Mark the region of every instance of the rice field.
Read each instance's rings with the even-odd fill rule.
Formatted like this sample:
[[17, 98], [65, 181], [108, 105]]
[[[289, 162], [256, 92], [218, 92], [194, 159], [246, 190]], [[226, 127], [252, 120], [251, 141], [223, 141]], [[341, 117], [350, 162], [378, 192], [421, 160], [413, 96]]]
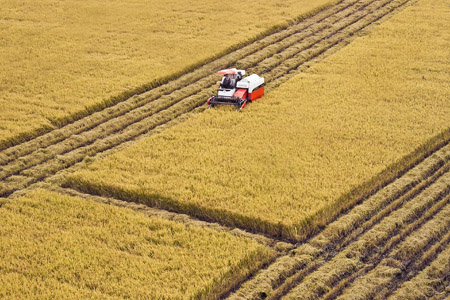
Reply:
[[222, 1], [214, 0], [208, 2], [195, 0], [188, 3], [179, 0], [163, 1], [119, 1], [105, 0], [92, 2], [43, 0], [20, 2], [9, 0], [1, 2], [0, 16], [0, 148], [16, 143], [32, 135], [44, 132], [125, 98], [133, 93], [147, 90], [161, 81], [219, 54], [226, 52], [228, 48], [238, 45], [330, 2], [330, 0], [296, 1], [267, 0], [248, 3], [234, 0], [227, 1], [225, 8]]
[[[14, 75], [0, 81], [0, 90], [6, 91], [0, 115], [0, 270], [0, 299], [75, 299], [224, 299], [231, 300], [326, 299], [447, 299], [450, 295], [450, 232], [450, 161], [449, 92], [450, 0], [349, 0], [230, 2], [221, 17], [244, 16], [247, 9], [256, 9], [245, 29], [238, 21], [226, 27], [216, 12], [225, 5], [216, 1], [181, 4], [179, 0], [141, 2], [104, 0], [91, 3], [38, 1], [31, 3], [19, 3], [7, 0], [0, 10], [0, 56], [11, 60], [0, 67]], [[266, 96], [247, 106], [241, 113], [222, 106], [207, 111], [204, 102], [219, 78], [214, 71], [231, 64], [266, 77]], [[300, 21], [292, 19], [306, 13], [313, 16]], [[1, 130], [13, 134], [3, 140]]]
[[234, 226], [295, 240], [303, 239], [312, 227], [327, 223], [345, 207], [353, 189], [367, 182], [440, 133], [448, 129], [448, 116], [450, 112], [447, 96], [450, 91], [448, 76], [450, 33], [445, 25], [450, 22], [444, 3], [420, 1], [343, 49], [290, 80], [250, 106], [242, 114], [226, 109], [212, 109], [166, 131], [143, 140], [106, 158], [99, 160], [69, 176], [65, 184], [87, 192], [133, 200]]
[[250, 239], [235, 236], [231, 234], [143, 215], [130, 209], [107, 205], [42, 189], [38, 189], [14, 199], [0, 198], [0, 295], [1, 299], [61, 299], [69, 296], [73, 299], [208, 299], [217, 297], [264, 262], [272, 257], [273, 251]]

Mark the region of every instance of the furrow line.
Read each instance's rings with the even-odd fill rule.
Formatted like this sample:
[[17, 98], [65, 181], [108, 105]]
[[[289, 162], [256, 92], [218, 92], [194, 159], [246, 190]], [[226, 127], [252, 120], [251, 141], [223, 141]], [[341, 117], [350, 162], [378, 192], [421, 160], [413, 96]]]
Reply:
[[403, 204], [417, 196], [421, 193], [432, 184], [436, 182], [437, 179], [441, 177], [446, 173], [450, 171], [450, 163], [445, 164], [436, 173], [420, 182], [417, 186], [396, 200], [390, 203], [379, 212], [362, 225], [355, 229], [350, 235], [346, 237], [342, 244], [336, 247], [333, 251], [338, 251], [347, 246], [352, 242], [356, 240], [363, 234], [372, 228], [377, 224], [384, 218], [389, 214], [394, 211], [399, 209]]
[[[449, 246], [450, 233], [448, 233], [441, 243], [434, 245], [427, 253], [436, 251], [434, 260], [419, 273], [415, 273], [406, 281], [391, 295], [389, 295], [387, 299], [447, 299], [450, 294], [450, 244]], [[427, 255], [424, 253], [423, 257]]]
[[[143, 111], [147, 111], [146, 118], [141, 116], [137, 118], [141, 120], [141, 121], [133, 122], [124, 129], [124, 127], [120, 125], [114, 126], [114, 124], [103, 124], [104, 126], [96, 130], [101, 132], [109, 130], [110, 133], [101, 139], [104, 140], [117, 140], [106, 148], [102, 147], [92, 152], [101, 152], [138, 136], [156, 127], [153, 125], [143, 131], [138, 129], [134, 134], [127, 134], [127, 138], [114, 137], [118, 135], [122, 136], [123, 130], [128, 132], [130, 127], [135, 129], [136, 125], [142, 126], [141, 122], [147, 123], [147, 119], [155, 117], [159, 119], [159, 112], [167, 110], [172, 110], [177, 105], [181, 103], [185, 103], [190, 100], [193, 99], [195, 107], [200, 106], [206, 97], [201, 92], [180, 100], [173, 100], [168, 97], [168, 103], [158, 103], [159, 109], [144, 107], [142, 107], [130, 113], [138, 115]], [[64, 150], [59, 152], [61, 157], [62, 156], [82, 148], [87, 148], [87, 146], [95, 145], [100, 138], [98, 136], [88, 139], [88, 141], [79, 136], [74, 136], [72, 139], [68, 140], [65, 147], [60, 147]], [[38, 175], [43, 172], [38, 169], [52, 169], [47, 167], [39, 167], [39, 163], [33, 164], [31, 168], [23, 168], [18, 172], [14, 172], [14, 174], [25, 175], [29, 174], [35, 177], [35, 179], [25, 179], [26, 185], [30, 182], [34, 183], [45, 178], [40, 175], [36, 176], [32, 175], [37, 171]], [[332, 44], [326, 44], [321, 48], [318, 49], [319, 54], [313, 55], [307, 59], [303, 59], [293, 67], [289, 66], [283, 68], [282, 73], [287, 74], [293, 70], [298, 68], [303, 63], [316, 57], [327, 50], [337, 45], [339, 41]], [[8, 183], [7, 189], [0, 192], [0, 195], [6, 196], [23, 187], [23, 183], [15, 184], [7, 180], [3, 180]], [[44, 163], [50, 160], [54, 160], [55, 153], [52, 153], [45, 155]], [[355, 32], [345, 33], [343, 37], [348, 36]], [[83, 156], [91, 155], [92, 151], [90, 150]], [[63, 168], [70, 166], [64, 163], [62, 163]], [[117, 124], [117, 117], [111, 121]], [[186, 111], [179, 111], [182, 113], [193, 110], [191, 108]], [[86, 132], [82, 135], [89, 135], [90, 132]], [[187, 107], [192, 107], [192, 104], [187, 104]], [[179, 116], [181, 114], [176, 112], [175, 116]], [[324, 39], [319, 39], [319, 45], [323, 40]], [[276, 79], [279, 79], [283, 76], [279, 75]], [[59, 148], [60, 144], [53, 147]], [[164, 124], [164, 122], [160, 122], [158, 125]], [[83, 158], [79, 158], [75, 161], [79, 161]], [[340, 37], [340, 42], [344, 38]], [[209, 86], [212, 90], [213, 85]], [[73, 143], [77, 146], [72, 147]], [[356, 30], [360, 30], [359, 26]], [[5, 178], [9, 179], [7, 175]], [[20, 181], [20, 178], [16, 179]], [[364, 27], [368, 25], [367, 23]]]
[[[389, 241], [378, 254], [374, 257], [360, 270], [342, 281], [324, 296], [323, 299], [331, 300], [336, 298], [343, 292], [345, 293], [338, 299], [353, 299], [356, 292], [360, 298], [373, 298], [374, 294], [381, 295], [396, 288], [393, 286], [406, 279], [406, 275], [409, 271], [408, 265], [412, 264], [414, 260], [419, 258], [421, 251], [427, 251], [443, 234], [447, 233], [447, 229], [450, 224], [450, 196], [446, 196], [427, 211], [422, 217], [406, 227], [402, 233], [395, 238]], [[411, 248], [410, 242], [418, 243]], [[398, 244], [400, 240], [404, 240], [402, 244]], [[436, 235], [428, 235], [433, 232]], [[429, 222], [428, 222], [431, 218], [435, 218]], [[430, 230], [432, 226], [437, 226]]]
[[[434, 244], [432, 242], [436, 242], [438, 236], [433, 236], [433, 240], [430, 244], [423, 248], [422, 250], [429, 248], [417, 261], [413, 263], [411, 261], [403, 262], [410, 267], [403, 271], [401, 277], [393, 278], [389, 285], [390, 288], [386, 290], [383, 295], [386, 298], [390, 296], [404, 283], [409, 281], [415, 277], [437, 258], [450, 244], [450, 232], [448, 232], [448, 228], [450, 228], [449, 222], [444, 226], [446, 226], [440, 234], [441, 240]], [[446, 221], [450, 220], [450, 214], [447, 213], [446, 217]], [[447, 233], [446, 235], [442, 237], [442, 233]]]
[[[435, 244], [443, 235], [448, 234], [447, 229], [450, 225], [450, 196], [446, 195], [441, 201], [437, 203], [424, 213], [424, 215], [404, 229], [401, 234], [387, 243], [380, 252], [367, 263], [365, 267], [342, 281], [323, 297], [328, 300], [337, 299], [354, 299], [355, 294], [360, 298], [366, 299], [373, 298], [376, 294], [385, 300], [388, 294], [396, 289], [398, 284], [406, 280], [408, 273], [412, 271], [416, 259], [417, 261], [417, 268], [423, 269], [424, 265], [420, 261], [429, 261], [439, 253], [448, 242], [448, 237]], [[421, 252], [425, 252], [424, 256], [428, 258], [426, 259], [421, 257]], [[342, 296], [338, 297], [342, 292]]]

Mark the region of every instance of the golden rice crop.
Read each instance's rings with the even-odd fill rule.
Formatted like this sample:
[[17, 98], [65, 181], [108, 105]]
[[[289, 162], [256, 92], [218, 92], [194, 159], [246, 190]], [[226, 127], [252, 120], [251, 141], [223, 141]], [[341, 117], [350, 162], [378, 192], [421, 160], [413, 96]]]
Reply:
[[450, 85], [448, 81], [450, 22], [447, 3], [419, 1], [347, 47], [284, 84], [263, 98], [250, 105], [240, 114], [228, 109], [212, 109], [162, 133], [148, 138], [107, 158], [99, 160], [68, 178], [68, 184], [90, 192], [125, 197], [251, 229], [292, 238], [299, 238], [299, 233], [315, 224], [315, 217], [319, 216], [326, 221], [335, 216], [345, 204], [340, 197], [370, 179], [448, 127]]
[[0, 199], [0, 295], [1, 299], [59, 299], [68, 297], [82, 299], [167, 299], [210, 298], [216, 296], [244, 277], [272, 255], [271, 251], [252, 240], [213, 230], [183, 224], [154, 217], [149, 217], [131, 210], [103, 204], [40, 189], [14, 199]]
[[224, 51], [229, 47], [246, 41], [276, 25], [280, 25], [331, 1], [329, 0], [307, 1], [284, 0], [270, 0], [246, 2], [234, 0], [224, 2], [219, 0], [203, 1], [114, 1], [108, 0], [84, 2], [39, 0], [22, 2], [2, 1], [0, 25], [0, 123], [0, 141], [11, 139], [17, 135], [52, 127], [76, 115], [87, 111], [112, 97], [170, 75]]

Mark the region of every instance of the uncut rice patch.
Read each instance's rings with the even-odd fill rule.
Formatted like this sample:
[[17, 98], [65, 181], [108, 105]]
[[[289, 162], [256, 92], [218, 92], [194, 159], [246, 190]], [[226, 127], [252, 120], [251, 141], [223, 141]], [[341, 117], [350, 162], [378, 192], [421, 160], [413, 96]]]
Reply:
[[[289, 231], [288, 236], [295, 237], [315, 216], [335, 205], [340, 196], [368, 180], [449, 126], [450, 107], [447, 102], [450, 91], [449, 79], [450, 15], [447, 0], [442, 2], [434, 1], [421, 1], [403, 11], [365, 36], [303, 73], [296, 76], [263, 98], [246, 107], [242, 114], [227, 108], [214, 108], [160, 134], [144, 139], [138, 143], [109, 157], [94, 162], [87, 168], [68, 177], [67, 184], [89, 192], [134, 198], [153, 205], [186, 212], [206, 218], [273, 234], [279, 231]], [[340, 204], [324, 217], [329, 220], [339, 211]]]
[[289, 0], [269, 0], [246, 2], [236, 0], [226, 1], [213, 0], [205, 1], [195, 0], [187, 2], [183, 0], [157, 1], [115, 1], [111, 0], [91, 1], [61, 1], [41, 0], [16, 2], [12, 0], [2, 1], [0, 12], [0, 144], [17, 136], [58, 126], [72, 119], [74, 114], [83, 115], [95, 108], [111, 104], [110, 98], [166, 77], [223, 52], [229, 47], [242, 43], [275, 26], [285, 24], [297, 17], [328, 3], [330, 0], [303, 1]]
[[210, 298], [225, 290], [245, 276], [262, 262], [271, 257], [272, 252], [254, 241], [211, 230], [147, 216], [125, 208], [120, 208], [44, 190], [36, 190], [19, 198], [11, 199], [0, 199], [0, 298], [17, 299], [59, 299], [64, 298], [91, 299], [167, 299]]

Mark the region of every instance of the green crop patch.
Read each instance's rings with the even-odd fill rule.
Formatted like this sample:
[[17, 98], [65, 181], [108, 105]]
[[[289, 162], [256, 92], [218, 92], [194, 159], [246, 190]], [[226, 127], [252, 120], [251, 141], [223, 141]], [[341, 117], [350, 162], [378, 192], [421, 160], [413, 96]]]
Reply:
[[215, 298], [241, 280], [273, 255], [272, 251], [252, 240], [234, 236], [230, 234], [147, 216], [126, 208], [120, 208], [44, 190], [36, 190], [18, 198], [4, 201], [0, 209], [0, 299], [60, 299], [64, 298], [93, 299], [178, 299]]
[[142, 202], [155, 206], [191, 214], [203, 218], [291, 239], [299, 240], [319, 226], [325, 224], [357, 199], [353, 192], [362, 186], [370, 188], [361, 194], [370, 193], [371, 189], [391, 180], [412, 162], [404, 157], [420, 157], [436, 135], [445, 132], [440, 138], [449, 139], [448, 123], [450, 112], [448, 97], [450, 93], [449, 77], [450, 15], [444, 5], [422, 1], [404, 10], [363, 37], [303, 73], [298, 75], [260, 99], [246, 107], [242, 114], [230, 109], [213, 108], [159, 134], [146, 138], [131, 146], [106, 158], [97, 160], [86, 168], [68, 176], [66, 184], [84, 191]]

